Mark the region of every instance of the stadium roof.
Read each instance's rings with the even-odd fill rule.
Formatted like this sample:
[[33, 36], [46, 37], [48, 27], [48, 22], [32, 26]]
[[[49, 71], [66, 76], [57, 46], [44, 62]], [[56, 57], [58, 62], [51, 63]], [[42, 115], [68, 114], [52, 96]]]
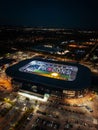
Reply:
[[[44, 86], [46, 86], [46, 88], [50, 88], [64, 90], [80, 90], [85, 89], [91, 86], [91, 73], [90, 69], [84, 66], [77, 63], [72, 63], [57, 61], [50, 60], [38, 58], [34, 58], [26, 60], [20, 62], [17, 64], [10, 67], [6, 70], [7, 75], [9, 75], [9, 76], [22, 81], [22, 82], [25, 81], [27, 82], [40, 84]], [[56, 78], [54, 73], [53, 77], [49, 76], [46, 72], [46, 75], [43, 74], [38, 72], [38, 73], [33, 72], [31, 66], [32, 68], [33, 61], [35, 64], [35, 61], [37, 61], [41, 63], [46, 63], [53, 65], [52, 67], [55, 68], [55, 64], [59, 69], [59, 67], [64, 68], [65, 66], [65, 68], [64, 72], [66, 70], [66, 66], [68, 71], [68, 65], [70, 70], [71, 67], [72, 71], [71, 73], [77, 73], [73, 75], [68, 75], [67, 73], [67, 77], [72, 77], [72, 79], [70, 79], [70, 78], [66, 80], [67, 79], [61, 79], [65, 76], [66, 78], [66, 74], [62, 76], [61, 71], [60, 73], [56, 72], [56, 76], [58, 74], [60, 75], [59, 78]], [[72, 70], [75, 69], [75, 71]], [[31, 72], [28, 72], [29, 71]], [[50, 75], [50, 72], [49, 73]]]

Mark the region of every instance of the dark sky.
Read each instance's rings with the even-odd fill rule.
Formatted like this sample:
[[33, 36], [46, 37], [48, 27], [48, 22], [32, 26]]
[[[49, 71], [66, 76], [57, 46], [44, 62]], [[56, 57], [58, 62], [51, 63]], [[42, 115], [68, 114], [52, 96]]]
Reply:
[[93, 28], [98, 29], [98, 2], [97, 2], [93, 0], [80, 0], [82, 1], [76, 0], [0, 0], [0, 25], [16, 25], [35, 26], [54, 27], [63, 28], [61, 27], [70, 28]]

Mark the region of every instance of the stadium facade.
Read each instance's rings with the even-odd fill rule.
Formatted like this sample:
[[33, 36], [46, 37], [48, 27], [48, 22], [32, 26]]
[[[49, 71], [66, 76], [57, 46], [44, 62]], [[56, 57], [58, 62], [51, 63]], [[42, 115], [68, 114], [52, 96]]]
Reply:
[[33, 92], [40, 93], [38, 92], [44, 93], [59, 92], [63, 93], [67, 97], [77, 97], [84, 96], [87, 92], [88, 94], [89, 89], [91, 86], [91, 73], [90, 69], [82, 65], [77, 63], [67, 62], [56, 61], [52, 60], [37, 58], [33, 58], [31, 59], [25, 60], [20, 62], [17, 64], [10, 67], [6, 70], [7, 75], [11, 77], [15, 81], [21, 83], [21, 89], [23, 89]]

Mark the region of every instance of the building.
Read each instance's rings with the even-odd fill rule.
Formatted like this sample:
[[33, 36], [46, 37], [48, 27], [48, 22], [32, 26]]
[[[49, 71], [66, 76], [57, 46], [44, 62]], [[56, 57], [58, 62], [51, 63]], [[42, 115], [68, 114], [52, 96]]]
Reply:
[[71, 63], [51, 60], [38, 58], [34, 58], [26, 60], [20, 62], [17, 64], [10, 67], [6, 70], [7, 75], [13, 78], [13, 81], [16, 82], [21, 83], [21, 89], [27, 90], [34, 93], [51, 93], [49, 94], [53, 93], [58, 94], [59, 92], [64, 94], [67, 97], [79, 97], [84, 96], [87, 92], [88, 94], [89, 89], [91, 86], [91, 73], [90, 69], [84, 66], [77, 63]]

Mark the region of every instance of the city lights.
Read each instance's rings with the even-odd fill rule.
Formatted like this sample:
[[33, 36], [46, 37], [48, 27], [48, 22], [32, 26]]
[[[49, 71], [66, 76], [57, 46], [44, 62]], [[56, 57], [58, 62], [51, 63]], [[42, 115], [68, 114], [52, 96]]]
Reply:
[[[98, 124], [98, 61], [98, 40], [97, 36], [98, 32], [93, 32], [93, 35], [87, 31], [85, 32], [77, 30], [72, 30], [44, 28], [18, 27], [0, 27], [0, 33], [1, 37], [0, 44], [1, 51], [0, 52], [0, 118], [0, 130], [23, 130], [21, 129], [30, 130], [49, 130], [47, 129], [56, 130], [64, 130], [68, 129], [75, 130], [97, 130]], [[2, 47], [3, 48], [5, 49], [2, 55]]]

